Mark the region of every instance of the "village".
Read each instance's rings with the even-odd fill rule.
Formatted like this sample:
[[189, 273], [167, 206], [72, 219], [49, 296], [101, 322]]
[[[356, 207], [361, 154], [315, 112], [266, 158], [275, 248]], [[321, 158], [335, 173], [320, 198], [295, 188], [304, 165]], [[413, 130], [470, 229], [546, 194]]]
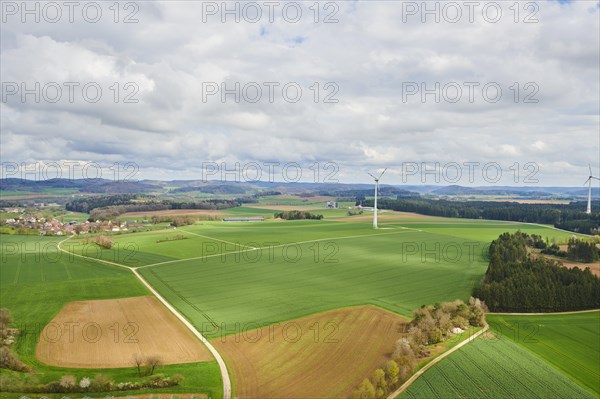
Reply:
[[[20, 216], [15, 216], [0, 220], [1, 225], [6, 226], [21, 233], [30, 233], [33, 231], [38, 231], [40, 235], [54, 235], [58, 236], [69, 235], [75, 235], [102, 232], [111, 232], [115, 233], [124, 232], [134, 229], [138, 229], [147, 226], [148, 220], [139, 221], [135, 220], [120, 221], [116, 220], [100, 221], [101, 220], [92, 221], [78, 221], [74, 220], [66, 221], [60, 220], [55, 217], [34, 215], [27, 214], [24, 208], [1, 208], [0, 212], [11, 214], [20, 214]], [[65, 219], [61, 215], [60, 219]]]

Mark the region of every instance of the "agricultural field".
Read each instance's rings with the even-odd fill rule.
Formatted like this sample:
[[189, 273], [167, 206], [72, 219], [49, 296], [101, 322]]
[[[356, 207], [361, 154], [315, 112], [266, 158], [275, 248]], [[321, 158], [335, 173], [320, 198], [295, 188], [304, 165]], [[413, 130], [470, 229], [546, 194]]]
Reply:
[[[213, 360], [212, 356], [206, 347], [199, 344], [195, 336], [181, 323], [153, 296], [135, 297], [118, 299], [68, 302], [42, 331], [36, 350], [37, 359], [51, 366], [81, 368], [107, 368], [130, 367], [132, 363], [132, 354], [146, 354], [150, 356], [158, 356], [164, 364], [192, 363]], [[60, 334], [59, 328], [70, 325], [81, 326], [81, 333], [74, 328], [73, 334]]]
[[145, 217], [149, 218], [152, 216], [202, 216], [204, 215], [215, 216], [215, 217], [224, 215], [222, 211], [213, 210], [193, 209], [170, 209], [168, 210], [147, 211], [133, 212], [129, 212], [119, 215], [119, 219], [123, 219], [140, 218]]
[[600, 396], [600, 325], [600, 311], [573, 314], [549, 315], [489, 315], [487, 319], [491, 327], [500, 334], [539, 356], [546, 362], [554, 366], [570, 378]]
[[[180, 259], [142, 266], [138, 270], [154, 287], [204, 334], [215, 342], [221, 337], [234, 334], [238, 331], [273, 325], [351, 306], [372, 305], [409, 318], [413, 310], [424, 304], [457, 299], [468, 299], [470, 292], [487, 268], [487, 244], [503, 232], [521, 230], [559, 240], [566, 239], [570, 234], [543, 226], [510, 223], [444, 219], [411, 214], [391, 212], [382, 219], [379, 230], [372, 230], [371, 221], [345, 215], [319, 221], [267, 221], [259, 223], [204, 223], [177, 229], [217, 241], [221, 252], [192, 259]], [[253, 370], [233, 370], [235, 392], [252, 392], [257, 382], [251, 378]], [[341, 377], [347, 386], [355, 386], [358, 382], [350, 374]], [[452, 222], [457, 222], [451, 230]]]
[[[226, 253], [222, 255], [168, 263], [140, 268], [141, 273], [168, 301], [176, 306], [198, 327], [205, 324], [264, 323], [284, 321], [341, 307], [371, 304], [408, 316], [416, 308], [423, 304], [459, 298], [467, 299], [474, 284], [485, 271], [487, 264], [483, 257], [474, 255], [470, 260], [467, 251], [467, 240], [405, 229], [378, 230], [375, 234], [368, 231], [369, 226], [336, 223], [317, 227], [318, 221], [312, 221], [313, 229], [307, 229], [309, 222], [287, 222], [288, 226], [298, 226], [288, 234], [271, 232], [265, 228], [256, 228], [251, 240], [242, 243], [260, 248]], [[427, 260], [420, 250], [421, 246], [435, 247], [440, 242], [447, 245], [444, 257], [435, 255]], [[236, 239], [221, 233], [219, 239]]]
[[[372, 212], [349, 216], [346, 209], [319, 209], [326, 219], [289, 221], [273, 219], [274, 209], [238, 207], [226, 210], [228, 215], [249, 216], [264, 215], [270, 219], [258, 223], [204, 221], [178, 228], [157, 226], [154, 230], [110, 235], [114, 245], [108, 250], [95, 244], [92, 235], [72, 238], [9, 236], [13, 244], [3, 242], [3, 264], [0, 270], [3, 287], [2, 297], [16, 317], [43, 325], [68, 321], [85, 322], [83, 314], [103, 314], [94, 304], [105, 303], [111, 317], [99, 324], [110, 327], [109, 321], [117, 318], [122, 321], [136, 319], [139, 325], [155, 325], [157, 318], [170, 324], [179, 322], [154, 310], [150, 318], [140, 317], [144, 312], [131, 313], [123, 303], [148, 294], [127, 268], [133, 266], [171, 304], [187, 318], [222, 354], [230, 370], [235, 394], [244, 397], [268, 397], [283, 393], [287, 397], [318, 397], [326, 391], [326, 396], [347, 397], [362, 379], [389, 357], [400, 330], [394, 327], [405, 322], [420, 305], [458, 299], [466, 300], [487, 268], [487, 245], [502, 232], [519, 230], [558, 242], [564, 241], [573, 234], [539, 225], [433, 217], [401, 212], [385, 211], [380, 214], [380, 229], [372, 230]], [[17, 350], [24, 360], [42, 370], [42, 379], [59, 376], [60, 370], [68, 370], [80, 376], [89, 374], [87, 367], [101, 367], [117, 379], [116, 366], [127, 367], [127, 356], [114, 356], [115, 364], [108, 363], [107, 350], [97, 353], [98, 366], [86, 364], [85, 345], [66, 357], [65, 342], [49, 345], [39, 342], [35, 333], [18, 342]], [[218, 367], [205, 350], [194, 349], [186, 333], [176, 328], [184, 337], [176, 350], [148, 339], [150, 351], [159, 349], [180, 354], [165, 360], [164, 372], [178, 370], [215, 397], [222, 395]], [[314, 329], [329, 326], [328, 321], [335, 322], [341, 338], [338, 343], [329, 345], [309, 339]], [[255, 334], [279, 336], [290, 323], [303, 332], [303, 338], [294, 343], [284, 340], [247, 339]], [[33, 253], [23, 257], [17, 248], [59, 255], [54, 262], [36, 262]], [[42, 306], [38, 299], [25, 298], [28, 287], [48, 293], [52, 306]], [[191, 392], [192, 385], [185, 382], [175, 392]], [[274, 378], [281, 369], [288, 370], [286, 379]], [[354, 364], [342, 371], [333, 364]], [[382, 333], [386, 336], [372, 341], [369, 337]], [[25, 308], [27, 304], [40, 307], [32, 312]], [[58, 251], [60, 244], [70, 255]], [[335, 377], [323, 367], [337, 371]], [[289, 205], [265, 204], [271, 208]]]
[[[148, 295], [148, 292], [129, 270], [66, 254], [58, 251], [57, 244], [65, 238], [32, 236], [1, 235], [0, 284], [0, 307], [10, 309], [14, 322], [14, 326], [21, 331], [12, 348], [21, 360], [35, 370], [35, 374], [24, 374], [0, 369], [0, 377], [3, 387], [19, 387], [26, 383], [37, 385], [55, 381], [67, 374], [80, 378], [102, 374], [116, 382], [141, 381], [132, 366], [124, 368], [102, 368], [101, 364], [93, 368], [70, 368], [51, 366], [36, 356], [36, 349], [44, 328], [70, 303], [77, 301], [109, 300]], [[222, 397], [222, 388], [217, 363], [211, 360], [202, 362], [161, 366], [160, 371], [166, 375], [182, 374], [185, 379], [181, 385], [173, 388], [173, 392], [187, 392], [208, 393], [215, 397]], [[21, 397], [22, 395], [2, 392], [2, 398]], [[65, 395], [46, 395], [50, 397], [62, 397]], [[151, 391], [141, 390], [132, 393], [142, 393]]]
[[528, 315], [511, 315], [491, 314], [487, 316], [491, 332], [462, 348], [428, 370], [402, 393], [400, 398], [481, 397], [486, 398], [509, 397], [538, 398], [594, 398], [600, 394], [600, 343], [597, 338], [600, 331], [600, 311], [569, 314]]
[[393, 351], [396, 340], [400, 338], [408, 320], [386, 311], [370, 306], [362, 306], [337, 310], [305, 317], [270, 327], [240, 331], [236, 334], [212, 339], [213, 343], [230, 365], [237, 386], [236, 396], [250, 398], [270, 398], [279, 397], [305, 399], [312, 398], [342, 398], [349, 397], [354, 387], [345, 381], [359, 381], [386, 361], [386, 354]]
[[441, 361], [428, 370], [404, 391], [398, 398], [404, 399], [469, 398], [536, 398], [542, 399], [553, 398], [596, 398], [596, 395], [570, 379], [558, 370], [512, 340], [488, 334], [478, 338]]
[[200, 326], [204, 323], [265, 322], [283, 321], [345, 306], [373, 304], [406, 316], [423, 304], [459, 298], [467, 299], [474, 285], [487, 269], [487, 235], [497, 237], [502, 231], [519, 229], [560, 237], [567, 233], [538, 226], [499, 223], [479, 230], [485, 224], [463, 222], [453, 230], [448, 228], [449, 223], [437, 222], [438, 218], [388, 224], [382, 222], [380, 230], [373, 231], [368, 222], [278, 221], [247, 224], [212, 223], [178, 229], [221, 240], [218, 246], [223, 254], [176, 261], [139, 268], [142, 275], [193, 322]]

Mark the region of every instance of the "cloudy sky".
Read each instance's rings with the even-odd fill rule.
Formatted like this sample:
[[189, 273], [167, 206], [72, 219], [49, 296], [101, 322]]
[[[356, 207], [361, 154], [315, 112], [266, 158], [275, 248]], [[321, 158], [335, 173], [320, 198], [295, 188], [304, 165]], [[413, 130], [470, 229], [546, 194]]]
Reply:
[[344, 182], [368, 182], [367, 172], [388, 167], [387, 183], [440, 183], [580, 186], [587, 177], [588, 163], [600, 175], [600, 2], [592, 1], [482, 2], [428, 2], [425, 10], [421, 1], [255, 2], [164, 2], [78, 3], [70, 8], [62, 2], [40, 3], [2, 1], [1, 76], [1, 153], [3, 165], [76, 161], [103, 165], [137, 165], [137, 178], [192, 179], [218, 168], [230, 169], [259, 166], [264, 175], [281, 181], [277, 167], [300, 164], [303, 181], [334, 179]]

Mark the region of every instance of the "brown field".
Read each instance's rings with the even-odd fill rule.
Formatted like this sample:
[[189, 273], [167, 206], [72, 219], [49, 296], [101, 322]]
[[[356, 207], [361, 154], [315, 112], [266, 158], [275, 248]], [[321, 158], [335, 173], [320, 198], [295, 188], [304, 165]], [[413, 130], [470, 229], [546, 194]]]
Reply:
[[125, 213], [120, 215], [119, 218], [129, 218], [133, 217], [154, 216], [172, 216], [195, 215], [223, 215], [222, 211], [214, 210], [187, 209], [186, 209], [173, 209], [169, 210], [151, 211], [135, 212], [131, 212]]
[[[181, 393], [180, 394], [160, 393], [151, 393], [153, 394], [135, 395], [113, 396], [109, 398], [116, 398], [139, 399], [206, 399], [209, 397], [205, 394]], [[120, 395], [118, 392], [114, 394]]]
[[250, 208], [258, 209], [277, 210], [282, 211], [297, 210], [306, 211], [320, 209], [325, 209], [325, 206], [305, 205], [245, 205], [245, 207]]
[[135, 352], [145, 356], [159, 356], [164, 364], [188, 363], [212, 360], [212, 356], [208, 350], [190, 331], [155, 298], [150, 296], [119, 299], [71, 302], [65, 305], [58, 314], [43, 330], [36, 349], [36, 356], [42, 362], [49, 365], [61, 367], [94, 368], [133, 367], [132, 357]]
[[298, 319], [277, 325], [212, 340], [213, 344], [224, 357], [232, 373], [236, 396], [240, 398], [347, 398], [361, 381], [389, 359], [408, 320], [370, 305], [335, 310]]
[[55, 198], [61, 196], [59, 195], [37, 194], [24, 194], [20, 195], [0, 195], [1, 200], [13, 200], [26, 199], [47, 198]]
[[569, 260], [564, 260], [561, 258], [552, 258], [562, 262], [564, 266], [568, 268], [572, 268], [577, 267], [581, 269], [584, 269], [589, 267], [592, 273], [597, 276], [600, 277], [600, 263], [585, 263], [577, 262]]
[[[564, 266], [568, 268], [572, 268], [577, 267], [583, 270], [589, 267], [592, 273], [600, 278], [600, 262], [592, 263], [586, 263], [578, 262], [563, 258], [549, 255], [543, 255], [547, 258], [561, 262]], [[528, 247], [528, 252], [536, 256], [540, 255], [539, 249], [535, 251]], [[566, 245], [559, 245], [559, 249], [566, 251], [568, 246]], [[600, 244], [596, 245], [600, 247]]]

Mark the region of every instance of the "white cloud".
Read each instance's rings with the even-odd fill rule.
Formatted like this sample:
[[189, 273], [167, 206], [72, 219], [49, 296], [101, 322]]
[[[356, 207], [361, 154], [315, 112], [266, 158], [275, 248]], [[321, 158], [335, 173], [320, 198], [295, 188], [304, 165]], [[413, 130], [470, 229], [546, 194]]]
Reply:
[[[217, 15], [202, 23], [202, 3], [140, 2], [137, 24], [114, 23], [107, 7], [102, 21], [93, 25], [78, 18], [75, 23], [21, 23], [19, 15], [2, 24], [2, 82], [33, 83], [96, 82], [104, 89], [101, 100], [92, 104], [79, 97], [72, 103], [64, 96], [56, 103], [10, 97], [0, 105], [2, 136], [0, 140], [3, 161], [32, 162], [39, 160], [80, 159], [84, 161], [138, 162], [144, 177], [169, 178], [159, 170], [177, 171], [175, 178], [193, 178], [199, 160], [306, 162], [337, 162], [346, 181], [366, 181], [355, 169], [399, 168], [401, 162], [499, 162], [505, 169], [516, 163], [537, 162], [540, 166], [540, 184], [575, 185], [571, 173], [600, 163], [599, 77], [600, 55], [599, 8], [586, 0], [562, 4], [555, 1], [539, 2], [538, 23], [522, 23], [530, 10], [521, 10], [516, 24], [508, 3], [503, 4], [503, 17], [499, 23], [487, 23], [477, 8], [474, 23], [465, 22], [466, 10], [461, 23], [421, 23], [419, 14], [403, 21], [402, 2], [373, 1], [365, 2], [338, 2], [337, 24], [316, 23], [307, 2], [299, 23], [286, 23], [278, 13], [274, 21], [222, 23]], [[255, 81], [264, 88], [261, 102], [233, 101], [231, 94], [223, 105], [218, 94], [203, 100], [203, 90], [208, 82], [246, 85]], [[456, 104], [448, 100], [454, 92], [441, 90], [438, 103], [434, 94], [402, 96], [407, 83], [430, 89], [456, 83], [462, 88], [462, 97]], [[293, 81], [302, 88], [302, 98], [297, 104], [283, 101], [281, 87]], [[490, 82], [501, 86], [502, 98], [496, 103], [485, 101], [482, 87]], [[134, 84], [137, 103], [123, 103], [128, 81]], [[273, 103], [268, 101], [264, 82], [278, 82]], [[477, 82], [472, 103], [465, 82]], [[119, 101], [114, 102], [114, 82], [119, 86]], [[329, 81], [337, 84], [339, 91], [323, 86]], [[323, 103], [328, 94], [338, 103]], [[330, 11], [321, 9], [320, 20]], [[316, 81], [320, 84], [315, 104]], [[524, 102], [531, 97], [538, 103]]]

